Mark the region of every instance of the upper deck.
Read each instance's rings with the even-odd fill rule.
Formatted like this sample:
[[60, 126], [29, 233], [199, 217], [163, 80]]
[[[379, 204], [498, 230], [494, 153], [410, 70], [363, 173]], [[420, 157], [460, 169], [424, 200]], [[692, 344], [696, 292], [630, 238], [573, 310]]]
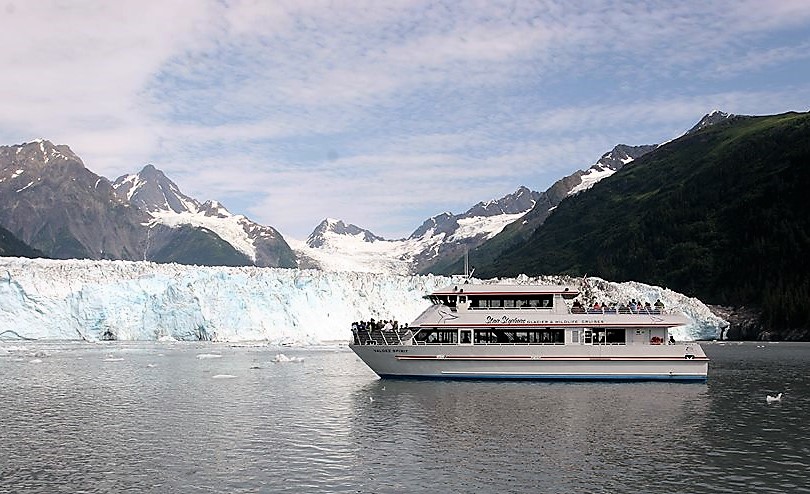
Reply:
[[[484, 285], [462, 284], [441, 288], [426, 296], [434, 304], [414, 322], [414, 326], [455, 324], [460, 325], [496, 324], [501, 321], [508, 323], [533, 325], [552, 324], [576, 325], [580, 324], [638, 326], [677, 326], [687, 322], [680, 313], [666, 310], [661, 302], [639, 301], [633, 300], [625, 302], [584, 303], [578, 299], [580, 292], [570, 287], [562, 286], [500, 285]], [[453, 317], [447, 317], [449, 311]]]

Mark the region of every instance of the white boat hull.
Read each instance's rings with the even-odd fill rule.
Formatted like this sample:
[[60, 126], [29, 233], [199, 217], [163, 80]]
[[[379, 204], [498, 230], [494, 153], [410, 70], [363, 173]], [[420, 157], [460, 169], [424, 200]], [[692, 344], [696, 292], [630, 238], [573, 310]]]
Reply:
[[571, 346], [563, 345], [350, 345], [353, 351], [380, 377], [389, 378], [495, 379], [592, 380], [634, 380], [707, 381], [708, 360], [699, 344], [686, 344], [651, 346], [616, 345]]

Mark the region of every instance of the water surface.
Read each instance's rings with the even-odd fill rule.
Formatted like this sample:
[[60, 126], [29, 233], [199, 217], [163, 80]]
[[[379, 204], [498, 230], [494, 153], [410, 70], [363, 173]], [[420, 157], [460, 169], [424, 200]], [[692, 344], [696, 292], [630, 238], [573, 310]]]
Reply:
[[[709, 344], [704, 346], [711, 359], [708, 383], [573, 383], [380, 380], [346, 348], [299, 349], [183, 343], [18, 343], [0, 342], [0, 492], [693, 492], [810, 492], [810, 434], [806, 415], [810, 409], [810, 344]], [[768, 405], [765, 396], [783, 391], [783, 402]], [[279, 353], [295, 360], [279, 362]]]

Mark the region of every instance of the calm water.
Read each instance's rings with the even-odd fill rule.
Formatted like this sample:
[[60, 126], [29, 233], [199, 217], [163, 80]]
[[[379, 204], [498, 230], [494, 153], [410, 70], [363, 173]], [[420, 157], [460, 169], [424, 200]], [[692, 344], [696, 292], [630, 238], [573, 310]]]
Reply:
[[[810, 492], [810, 344], [705, 344], [712, 361], [708, 384], [380, 381], [346, 348], [293, 350], [263, 347], [185, 344], [21, 344], [0, 342], [0, 492], [639, 492]], [[781, 403], [767, 405], [765, 396], [785, 392]], [[273, 362], [279, 352], [303, 362]]]

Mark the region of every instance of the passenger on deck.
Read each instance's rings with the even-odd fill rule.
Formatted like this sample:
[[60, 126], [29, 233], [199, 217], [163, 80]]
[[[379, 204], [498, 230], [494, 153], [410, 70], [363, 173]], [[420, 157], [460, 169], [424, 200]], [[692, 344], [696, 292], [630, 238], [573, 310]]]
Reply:
[[673, 336], [671, 334], [669, 337], [669, 344], [674, 344], [676, 343]]

